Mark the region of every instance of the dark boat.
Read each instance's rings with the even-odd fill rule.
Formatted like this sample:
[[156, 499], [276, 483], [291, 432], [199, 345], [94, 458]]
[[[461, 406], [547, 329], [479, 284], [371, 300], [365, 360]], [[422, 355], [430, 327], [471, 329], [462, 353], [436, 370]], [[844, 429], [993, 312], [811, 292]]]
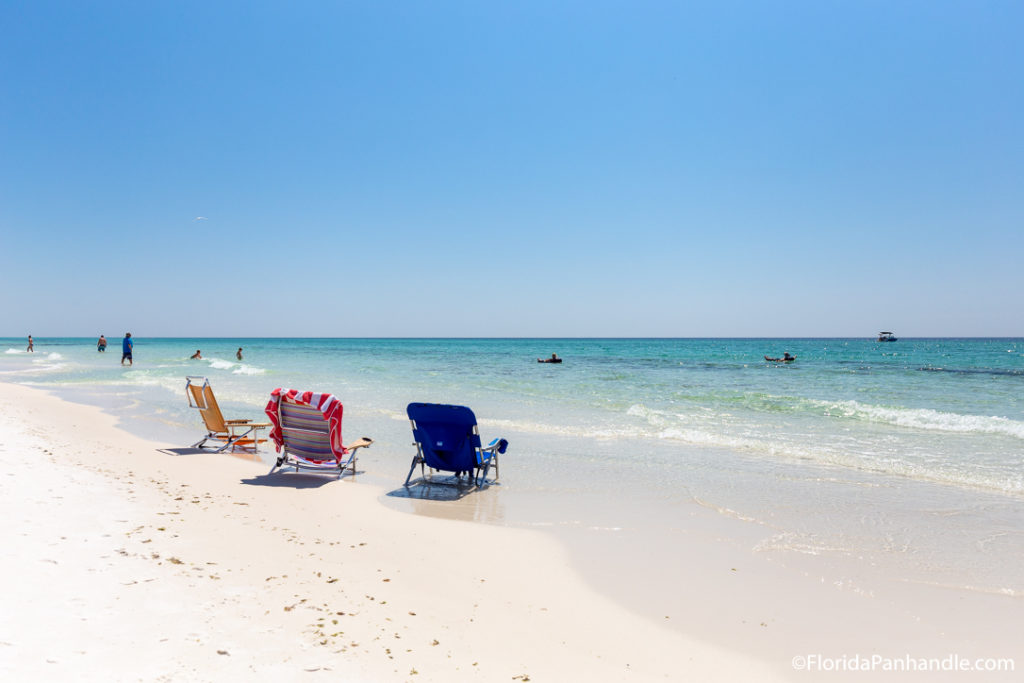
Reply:
[[892, 331], [883, 331], [879, 333], [877, 341], [880, 342], [893, 342], [897, 341], [897, 338]]

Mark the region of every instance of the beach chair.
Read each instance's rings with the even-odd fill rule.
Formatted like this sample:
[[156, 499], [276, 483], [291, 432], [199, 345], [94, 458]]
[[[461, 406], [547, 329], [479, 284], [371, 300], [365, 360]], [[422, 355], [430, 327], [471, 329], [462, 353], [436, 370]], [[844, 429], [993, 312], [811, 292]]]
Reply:
[[347, 469], [355, 475], [357, 450], [373, 444], [372, 439], [364, 437], [349, 445], [343, 445], [341, 429], [343, 409], [341, 402], [332, 395], [278, 388], [273, 391], [265, 411], [273, 425], [270, 435], [279, 455], [269, 474], [273, 474], [278, 468], [294, 467], [296, 472], [303, 471], [337, 474], [339, 479]]
[[212, 448], [205, 445], [209, 440], [215, 442], [215, 452], [222, 452], [226, 450], [236, 451], [240, 450], [254, 453], [258, 452], [258, 444], [266, 442], [266, 438], [260, 439], [258, 435], [260, 431], [270, 427], [270, 423], [258, 423], [248, 419], [238, 419], [226, 420], [220, 410], [207, 377], [189, 376], [186, 379], [186, 392], [190, 407], [198, 409], [208, 432], [202, 439], [191, 446], [195, 448]]
[[478, 485], [482, 485], [492, 464], [495, 470], [495, 481], [498, 476], [498, 455], [506, 452], [508, 441], [502, 438], [493, 439], [487, 447], [482, 447], [475, 415], [468, 407], [442, 404], [410, 403], [407, 407], [407, 414], [411, 422], [417, 452], [413, 459], [405, 484], [407, 487], [417, 464], [421, 466], [421, 475], [425, 478], [424, 467], [439, 471], [453, 472], [458, 476], [466, 472]]

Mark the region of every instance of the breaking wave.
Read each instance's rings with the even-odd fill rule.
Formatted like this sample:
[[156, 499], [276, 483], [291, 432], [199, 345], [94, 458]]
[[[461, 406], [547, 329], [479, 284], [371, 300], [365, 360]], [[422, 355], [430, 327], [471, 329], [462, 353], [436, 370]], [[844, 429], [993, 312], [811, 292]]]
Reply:
[[247, 375], [251, 376], [258, 375], [262, 375], [266, 373], [266, 369], [248, 365], [243, 363], [213, 358], [208, 359], [209, 364], [212, 369], [229, 370], [234, 374], [239, 375]]
[[1024, 423], [1003, 417], [994, 416], [969, 415], [925, 409], [893, 408], [861, 403], [851, 400], [834, 402], [822, 401], [810, 401], [823, 409], [826, 416], [849, 418], [925, 430], [966, 434], [972, 433], [1003, 435], [1024, 440]]

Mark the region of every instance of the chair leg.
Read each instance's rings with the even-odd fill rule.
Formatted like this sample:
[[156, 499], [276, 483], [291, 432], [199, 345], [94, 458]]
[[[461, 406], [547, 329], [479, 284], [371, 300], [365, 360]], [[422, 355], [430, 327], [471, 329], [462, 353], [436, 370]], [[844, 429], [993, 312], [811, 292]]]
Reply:
[[[408, 486], [413, 472], [417, 463], [417, 458], [414, 457], [409, 472], [405, 481], [404, 486]], [[422, 466], [421, 469], [422, 471]]]
[[238, 438], [229, 437], [226, 443], [220, 448], [215, 450], [216, 453], [220, 453], [224, 451], [229, 448], [233, 447]]

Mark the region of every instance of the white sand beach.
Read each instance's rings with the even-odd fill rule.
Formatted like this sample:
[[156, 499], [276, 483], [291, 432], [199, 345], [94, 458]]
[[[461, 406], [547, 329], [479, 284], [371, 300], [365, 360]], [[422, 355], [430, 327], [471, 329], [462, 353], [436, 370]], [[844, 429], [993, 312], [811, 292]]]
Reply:
[[379, 489], [357, 481], [287, 475], [266, 482], [264, 464], [210, 453], [180, 455], [165, 449], [182, 445], [147, 442], [116, 428], [115, 419], [93, 407], [65, 402], [34, 388], [0, 384], [0, 455], [7, 465], [0, 484], [0, 510], [5, 521], [0, 566], [6, 591], [0, 631], [0, 678], [7, 680], [241, 680], [293, 680], [304, 676], [371, 681], [776, 680], [787, 676], [782, 668], [641, 618], [586, 586], [571, 567], [565, 550], [543, 533], [405, 514], [379, 504]]

